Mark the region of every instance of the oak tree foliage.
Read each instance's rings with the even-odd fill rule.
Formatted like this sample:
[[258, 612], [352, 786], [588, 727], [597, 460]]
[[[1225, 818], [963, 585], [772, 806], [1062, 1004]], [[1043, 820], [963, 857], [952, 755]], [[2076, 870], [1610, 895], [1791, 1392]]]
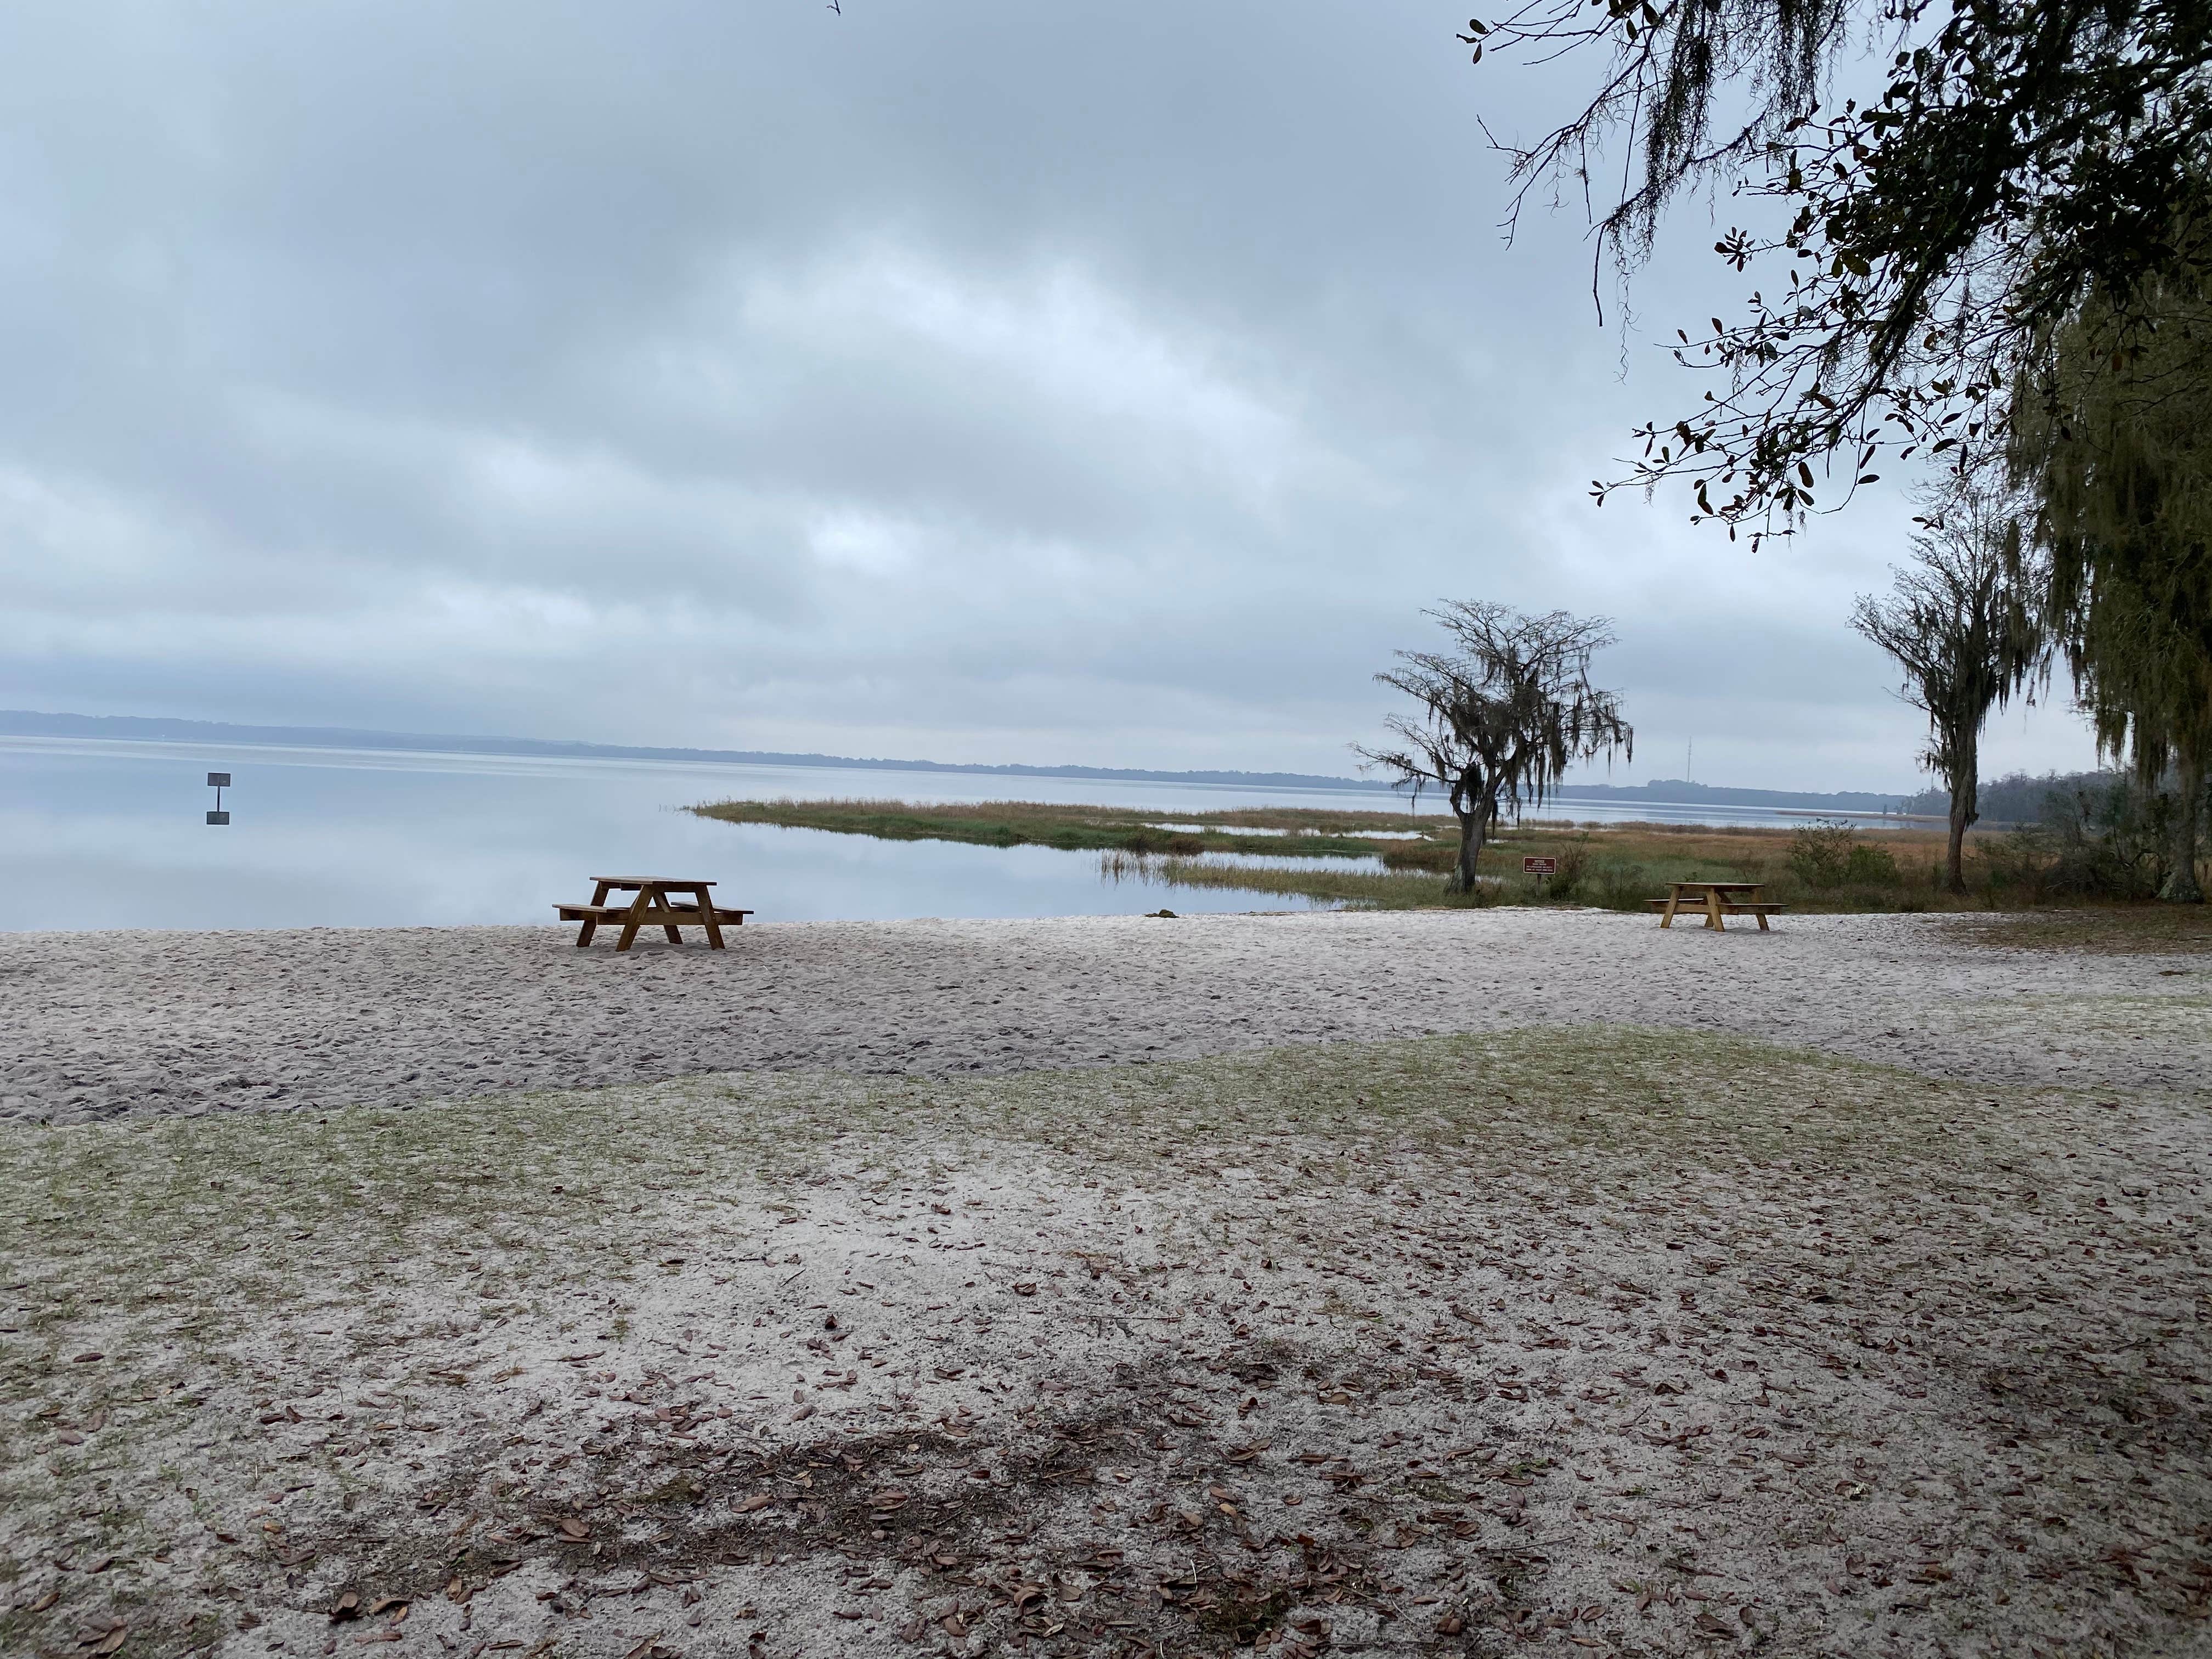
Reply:
[[1446, 796], [1462, 836], [1450, 890], [1472, 893], [1482, 846], [1498, 817], [1540, 804], [1575, 761], [1622, 752], [1632, 758], [1633, 735], [1615, 692], [1597, 688], [1591, 679], [1592, 656], [1615, 639], [1603, 618], [1577, 618], [1563, 611], [1531, 617], [1496, 603], [1455, 601], [1426, 613], [1443, 628], [1449, 643], [1443, 651], [1398, 651], [1400, 666], [1375, 678], [1414, 699], [1416, 711], [1385, 720], [1392, 741], [1382, 747], [1357, 749], [1366, 766], [1384, 769], [1416, 797], [1432, 786]]
[[2040, 611], [2044, 576], [2024, 547], [2017, 505], [1992, 490], [1984, 479], [1959, 481], [1925, 493], [1912, 564], [1893, 571], [1894, 586], [1887, 596], [1860, 595], [1851, 617], [1854, 627], [1896, 660], [1903, 672], [1902, 697], [1929, 717], [1929, 739], [1922, 760], [1943, 780], [1950, 797], [1946, 879], [1952, 892], [1964, 893], [1963, 843], [1966, 830], [1978, 819], [1978, 744], [1989, 714], [2032, 689], [2049, 658]]
[[[2212, 772], [2212, 267], [2203, 264], [2166, 273], [2121, 297], [2098, 291], [2053, 334], [2046, 361], [2014, 391], [2013, 466], [2039, 501], [2039, 532], [2051, 558], [2046, 621], [2067, 654], [2078, 694], [2106, 751], [2128, 756], [2141, 782], [2154, 785], [2171, 772], [2178, 785], [2164, 898], [2194, 902], [2203, 897], [2195, 869], [2208, 772]], [[2128, 344], [2116, 349], [2113, 310], [2124, 307], [2137, 325]]]
[[[1692, 413], [1640, 429], [1641, 452], [1593, 493], [1684, 479], [1693, 491], [1697, 514], [1761, 536], [1788, 533], [1875, 475], [1881, 456], [1975, 461], [2002, 442], [2006, 393], [2093, 292], [2105, 296], [2103, 346], [2124, 350], [2143, 325], [2137, 300], [2163, 273], [2203, 260], [2212, 190], [2196, 161], [2212, 149], [2212, 6], [2198, 0], [1531, 0], [1505, 16], [1468, 24], [1476, 61], [1589, 59], [1595, 84], [1581, 110], [1534, 141], [1501, 141], [1516, 185], [1514, 221], [1539, 189], [1573, 188], [1586, 198], [1601, 247], [1626, 275], [1645, 259], [1668, 205], [1697, 189], [1764, 204], [1753, 228], [1729, 228], [1714, 246], [1731, 270], [1755, 279], [1742, 316], [1676, 333], [1675, 356], [1713, 380]], [[1868, 81], [1865, 98], [1834, 95], [1838, 78]]]

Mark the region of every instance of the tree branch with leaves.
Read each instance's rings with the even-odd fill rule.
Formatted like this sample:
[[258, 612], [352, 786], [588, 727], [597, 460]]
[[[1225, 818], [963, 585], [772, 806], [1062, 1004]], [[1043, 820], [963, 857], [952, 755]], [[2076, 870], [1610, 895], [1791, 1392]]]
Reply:
[[[1610, 146], [1620, 147], [1621, 191], [1610, 206], [1589, 205], [1600, 246], [1625, 278], [1647, 258], [1666, 209], [1696, 188], [1775, 204], [1778, 230], [1729, 229], [1713, 248], [1735, 273], [1768, 272], [1740, 321], [1676, 331], [1675, 358], [1714, 380], [1693, 412], [1638, 429], [1642, 452], [1592, 493], [1686, 481], [1701, 518], [1763, 536], [1793, 533], [1807, 516], [1874, 480], [1879, 459], [1941, 456], [1970, 471], [2003, 445], [2008, 387], [2087, 294], [2103, 291], [2122, 341], [2142, 325], [2131, 300], [2161, 273], [2203, 258], [2212, 191], [2196, 161], [2212, 149], [2212, 7], [2198, 0], [1534, 0], [1501, 20], [1468, 25], [1476, 58], [1602, 56], [1595, 92], [1580, 112], [1530, 143], [1501, 143], [1516, 188], [1509, 223], [1542, 185], [1590, 187]], [[1887, 56], [1881, 90], [1869, 100], [1830, 101], [1831, 82], [1855, 40]], [[1734, 97], [1745, 113], [1717, 129], [1717, 112]]]

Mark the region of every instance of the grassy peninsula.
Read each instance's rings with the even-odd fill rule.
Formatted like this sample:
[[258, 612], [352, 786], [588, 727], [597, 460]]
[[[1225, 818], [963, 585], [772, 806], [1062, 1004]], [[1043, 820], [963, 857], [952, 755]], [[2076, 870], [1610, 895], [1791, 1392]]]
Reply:
[[[1457, 831], [1448, 818], [1413, 817], [1401, 811], [1336, 811], [1264, 807], [1180, 814], [1121, 807], [1014, 801], [935, 804], [876, 799], [726, 800], [693, 807], [698, 815], [726, 821], [818, 830], [895, 840], [935, 840], [998, 847], [1027, 845], [1139, 856], [1192, 857], [1212, 854], [1356, 859], [1378, 855], [1414, 869], [1447, 868]], [[1410, 831], [1421, 835], [1419, 842], [1400, 839]]]
[[[1492, 836], [1480, 862], [1486, 885], [1477, 895], [1451, 895], [1444, 886], [1456, 849], [1456, 825], [1447, 817], [1389, 810], [1335, 811], [1263, 806], [1176, 814], [1125, 807], [1018, 801], [939, 804], [861, 799], [725, 800], [690, 809], [708, 818], [901, 840], [938, 840], [992, 847], [1037, 846], [1099, 854], [1104, 875], [1188, 887], [1268, 893], [1364, 908], [1395, 908], [1495, 903], [1565, 903], [1638, 910], [1674, 880], [1728, 879], [1766, 882], [1774, 899], [1807, 911], [1905, 911], [1992, 908], [2020, 902], [2001, 879], [2002, 849], [1994, 837], [1973, 842], [1984, 878], [1977, 892], [1963, 900], [1941, 890], [1942, 833], [1935, 829], [1837, 825], [1717, 826], [1526, 820]], [[1557, 873], [1536, 878], [1522, 874], [1523, 858], [1557, 859]]]

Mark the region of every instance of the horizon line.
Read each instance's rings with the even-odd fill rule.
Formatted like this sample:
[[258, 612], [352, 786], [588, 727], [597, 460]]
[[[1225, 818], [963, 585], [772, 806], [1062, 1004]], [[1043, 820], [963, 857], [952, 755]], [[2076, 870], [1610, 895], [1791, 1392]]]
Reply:
[[[1168, 769], [1094, 766], [1080, 763], [979, 763], [835, 755], [819, 751], [775, 751], [618, 744], [507, 736], [416, 732], [337, 726], [285, 726], [161, 716], [85, 714], [63, 711], [0, 709], [0, 735], [153, 741], [225, 741], [258, 746], [323, 746], [384, 749], [401, 752], [503, 753], [577, 757], [666, 760], [728, 765], [773, 765], [979, 775], [1212, 784], [1243, 787], [1299, 787], [1367, 793], [1403, 793], [1401, 787], [1384, 781], [1321, 774], [1217, 768]], [[1850, 800], [1902, 805], [1928, 790], [1805, 790], [1719, 785], [1659, 777], [1638, 785], [1576, 784], [1547, 792], [1548, 799], [1653, 799], [1648, 792], [1662, 787], [1695, 792], [1699, 799], [1725, 804], [1787, 805]], [[1755, 800], [1752, 797], [1796, 797], [1796, 800]]]

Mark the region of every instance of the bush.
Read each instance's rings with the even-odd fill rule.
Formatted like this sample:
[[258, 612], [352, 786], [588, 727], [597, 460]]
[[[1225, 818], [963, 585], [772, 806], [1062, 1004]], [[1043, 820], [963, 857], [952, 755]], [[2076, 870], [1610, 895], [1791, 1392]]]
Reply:
[[1583, 878], [1590, 902], [1601, 908], [1624, 912], [1644, 909], [1648, 899], [1653, 896], [1654, 879], [1648, 869], [1640, 863], [1608, 860], [1594, 864]]
[[2168, 835], [2173, 804], [2170, 797], [2121, 781], [2105, 787], [2051, 792], [2045, 799], [2043, 823], [2019, 827], [1999, 842], [1979, 848], [1978, 860], [1984, 878], [1993, 893], [2013, 891], [2033, 901], [2050, 896], [2106, 899], [2144, 899], [2154, 896], [2165, 878]]
[[1850, 849], [1844, 870], [1844, 882], [1849, 884], [1879, 885], [1896, 885], [1902, 880], [1900, 870], [1893, 854], [1887, 848], [1863, 844], [1854, 844]]
[[1886, 848], [1857, 842], [1851, 825], [1826, 821], [1794, 830], [1787, 863], [1793, 875], [1808, 887], [1829, 890], [1844, 886], [1892, 887], [1900, 884], [1904, 878], [1893, 854]]
[[1586, 835], [1565, 845], [1557, 854], [1557, 869], [1546, 884], [1547, 896], [1558, 901], [1573, 898], [1580, 890], [1588, 874], [1589, 838]]
[[1787, 864], [1793, 874], [1808, 886], [1818, 889], [1831, 889], [1843, 885], [1851, 876], [1851, 866], [1856, 851], [1852, 829], [1847, 823], [1816, 823], [1794, 830]]

